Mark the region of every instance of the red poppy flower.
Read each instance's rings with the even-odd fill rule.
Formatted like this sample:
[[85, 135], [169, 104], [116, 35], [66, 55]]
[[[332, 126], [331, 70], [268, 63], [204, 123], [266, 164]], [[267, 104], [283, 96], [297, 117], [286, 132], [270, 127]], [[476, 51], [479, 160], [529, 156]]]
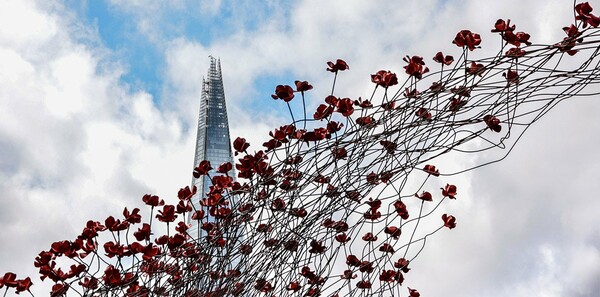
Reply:
[[233, 145], [235, 152], [236, 150], [236, 154], [244, 152], [248, 148], [250, 144], [246, 142], [246, 139], [244, 138], [238, 137], [234, 140]]
[[431, 120], [432, 116], [432, 115], [427, 109], [422, 107], [423, 108], [419, 108], [415, 113], [416, 116], [422, 119], [427, 120]]
[[415, 198], [416, 197], [424, 201], [433, 201], [431, 193], [424, 191], [421, 195], [415, 194]]
[[407, 210], [407, 206], [400, 200], [397, 200], [394, 204], [395, 209], [398, 215], [399, 216], [403, 219], [405, 220], [409, 218], [409, 214]]
[[434, 165], [429, 165], [429, 164], [424, 166], [423, 171], [424, 171], [429, 174], [437, 177], [438, 176], [440, 175], [439, 170], [438, 171]]
[[211, 166], [210, 162], [206, 160], [202, 160], [199, 165], [195, 168], [194, 169], [193, 175], [195, 178], [199, 178], [201, 176], [207, 175], [209, 171], [213, 169]]
[[344, 125], [341, 123], [334, 121], [329, 121], [327, 125], [327, 131], [330, 133], [334, 133], [340, 131], [343, 127]]
[[362, 289], [370, 289], [372, 286], [371, 282], [368, 280], [362, 280], [357, 283], [357, 288]]
[[380, 281], [391, 282], [395, 281], [396, 277], [396, 271], [394, 270], [382, 270], [381, 275], [380, 273], [379, 279]]
[[531, 45], [532, 43], [528, 40], [530, 39], [530, 35], [524, 32], [520, 32], [514, 33], [512, 31], [508, 31], [501, 37], [508, 43], [513, 45], [517, 47], [520, 47], [522, 42], [523, 43], [527, 45]]
[[362, 240], [367, 241], [375, 241], [377, 240], [377, 236], [375, 236], [370, 232], [366, 233], [362, 238]]
[[576, 5], [575, 8], [576, 13], [579, 14], [574, 18], [577, 20], [581, 20], [583, 23], [583, 28], [585, 28], [589, 25], [593, 27], [598, 27], [600, 24], [600, 17], [596, 16], [590, 13], [594, 10], [588, 2], [584, 2]]
[[503, 73], [503, 75], [506, 79], [509, 84], [518, 84], [519, 82], [519, 77], [518, 72], [510, 69], [507, 72]]
[[233, 166], [231, 162], [227, 162], [222, 164], [218, 167], [217, 172], [226, 174], [228, 172], [232, 170]]
[[20, 292], [29, 291], [30, 288], [33, 283], [31, 281], [30, 277], [26, 277], [25, 279], [17, 280], [16, 293], [19, 294]]
[[126, 222], [127, 221], [122, 222], [118, 219], [113, 218], [115, 217], [110, 216], [105, 220], [105, 224], [107, 228], [111, 231], [115, 232], [122, 231], [127, 229], [130, 223]]
[[65, 296], [69, 288], [69, 284], [65, 283], [55, 283], [51, 288], [51, 297], [54, 297]]
[[515, 58], [517, 58], [525, 56], [526, 53], [527, 52], [517, 47], [513, 47], [515, 48], [510, 48], [505, 54], [506, 57]]
[[398, 80], [396, 74], [389, 71], [381, 70], [376, 73], [377, 74], [372, 74], [371, 77], [372, 82], [379, 86], [381, 86], [387, 89], [389, 87], [398, 84]]
[[346, 264], [349, 266], [355, 267], [359, 267], [361, 265], [361, 261], [354, 255], [348, 255], [347, 257]]
[[140, 209], [138, 208], [134, 208], [131, 213], [128, 210], [126, 206], [123, 212], [123, 213], [123, 214], [125, 218], [125, 221], [131, 223], [131, 224], [140, 223], [141, 221], [141, 216], [139, 213]]
[[354, 111], [353, 102], [350, 98], [345, 98], [337, 100], [336, 105], [337, 109], [335, 111], [340, 113], [344, 116], [347, 117], [351, 115]]
[[286, 206], [286, 204], [284, 200], [280, 198], [278, 198], [274, 200], [271, 205], [271, 210], [276, 211], [281, 211], [285, 210]]
[[471, 90], [469, 87], [463, 86], [458, 86], [460, 87], [455, 87], [451, 88], [451, 92], [461, 97], [470, 97]]
[[313, 118], [316, 120], [321, 120], [328, 117], [332, 114], [334, 110], [332, 106], [329, 106], [324, 104], [320, 104], [317, 109], [315, 113], [313, 114]]
[[409, 295], [409, 297], [420, 297], [420, 293], [415, 289], [410, 289], [412, 288], [408, 287]]
[[374, 269], [373, 263], [369, 261], [363, 260], [359, 266], [359, 271], [366, 273], [371, 273]]
[[291, 86], [287, 85], [278, 85], [275, 90], [275, 94], [272, 94], [271, 97], [276, 100], [278, 99], [282, 99], [283, 101], [287, 102], [291, 101], [294, 97], [294, 91]]
[[263, 279], [257, 279], [255, 283], [254, 288], [259, 291], [265, 293], [270, 292], [273, 288], [271, 284], [267, 280]]
[[500, 120], [494, 116], [490, 115], [486, 115], [483, 119], [487, 126], [492, 130], [496, 132], [500, 132], [501, 130]]
[[351, 240], [351, 238], [344, 233], [343, 233], [336, 235], [335, 238], [336, 241], [343, 244]]
[[456, 219], [455, 217], [451, 215], [443, 214], [442, 217], [443, 223], [444, 221], [444, 226], [450, 228], [448, 229], [452, 229], [456, 227]]
[[397, 144], [393, 142], [385, 140], [383, 140], [379, 142], [387, 152], [387, 153], [392, 154], [394, 154], [397, 147]]
[[407, 259], [403, 258], [399, 258], [395, 264], [394, 262], [394, 267], [402, 270], [402, 272], [407, 273], [411, 270], [410, 269], [408, 266], [410, 262]]
[[421, 93], [416, 89], [412, 89], [412, 90], [408, 88], [405, 88], [404, 95], [407, 98], [412, 99], [416, 99], [420, 98]]
[[484, 71], [485, 71], [483, 64], [477, 63], [476, 63], [473, 61], [472, 61], [469, 68], [466, 69], [466, 72], [471, 75], [477, 75], [481, 77], [482, 76]]
[[392, 253], [392, 255], [395, 251], [393, 247], [389, 244], [388, 243], [384, 243], [379, 249], [379, 251], [386, 253]]
[[335, 64], [332, 62], [331, 61], [327, 62], [328, 67], [327, 70], [328, 71], [336, 73], [339, 71], [343, 71], [349, 69], [349, 67], [347, 63], [343, 60], [341, 59], [337, 59]]
[[8, 287], [11, 287], [16, 288], [18, 284], [16, 277], [16, 274], [11, 272], [6, 272], [2, 278], [0, 278], [0, 289], [4, 285]]
[[438, 52], [433, 58], [434, 61], [442, 64], [448, 66], [452, 64], [454, 60], [453, 56], [449, 55], [444, 56], [442, 52]]
[[146, 223], [144, 223], [141, 228], [137, 229], [139, 230], [135, 232], [134, 233], [135, 238], [139, 241], [148, 240], [150, 240], [150, 235], [152, 234], [150, 229], [150, 225]]
[[311, 85], [306, 81], [295, 81], [296, 89], [296, 91], [300, 92], [304, 92], [313, 89], [313, 86]]
[[307, 213], [306, 209], [302, 208], [292, 208], [290, 211], [290, 215], [302, 218], [307, 216], [308, 213]]
[[455, 199], [455, 197], [457, 193], [457, 187], [454, 185], [447, 184], [444, 189], [443, 187], [442, 190], [442, 194], [444, 197], [448, 197], [451, 199]]
[[401, 234], [401, 229], [395, 226], [389, 226], [384, 229], [384, 233], [388, 234], [393, 238], [398, 240]]
[[406, 57], [402, 59], [409, 64], [405, 66], [404, 65], [405, 72], [409, 75], [414, 77], [417, 79], [421, 79], [423, 74], [427, 73], [430, 70], [426, 67], [424, 67], [425, 63], [423, 60], [423, 57], [415, 56], [411, 57], [407, 56]]
[[459, 32], [458, 32], [454, 40], [453, 39], [453, 43], [460, 47], [466, 47], [471, 51], [472, 51], [481, 43], [481, 39], [479, 34], [473, 33], [469, 30], [463, 30]]
[[364, 117], [360, 117], [356, 119], [356, 123], [360, 126], [368, 126], [374, 123], [374, 121], [372, 117], [370, 116], [366, 116]]
[[371, 108], [373, 107], [372, 103], [368, 100], [362, 100], [362, 98], [360, 97], [356, 100], [354, 100], [354, 105], [359, 106], [362, 108]]
[[142, 199], [144, 203], [152, 207], [161, 206], [165, 204], [164, 200], [161, 199], [157, 196], [155, 195], [145, 194]]
[[495, 24], [494, 27], [495, 28], [490, 31], [493, 32], [497, 32], [501, 33], [509, 31], [514, 31], [516, 27], [515, 25], [510, 26], [510, 19], [507, 19], [506, 23], [503, 19], [498, 19]]
[[452, 112], [457, 112], [460, 108], [466, 104], [466, 101], [462, 100], [461, 100], [458, 98], [452, 98], [451, 100], [450, 98], [449, 110]]
[[295, 292], [299, 291], [302, 287], [299, 283], [300, 282], [295, 281], [294, 282], [290, 282], [286, 289], [290, 291], [294, 291]]
[[175, 213], [175, 206], [171, 205], [167, 205], [163, 206], [163, 211], [159, 210], [157, 215], [155, 216], [160, 220], [158, 221], [167, 222], [174, 222], [177, 217]]
[[283, 243], [284, 250], [285, 249], [293, 252], [297, 251], [299, 244], [297, 240], [290, 240]]
[[345, 270], [341, 276], [342, 279], [353, 279], [357, 277], [355, 273], [354, 275], [352, 270]]
[[347, 152], [345, 148], [334, 148], [333, 150], [332, 148], [333, 157], [336, 159], [344, 159], [348, 157]]
[[387, 102], [382, 104], [381, 106], [384, 110], [391, 111], [389, 110], [394, 110], [395, 106], [395, 101], [390, 101], [392, 102]]

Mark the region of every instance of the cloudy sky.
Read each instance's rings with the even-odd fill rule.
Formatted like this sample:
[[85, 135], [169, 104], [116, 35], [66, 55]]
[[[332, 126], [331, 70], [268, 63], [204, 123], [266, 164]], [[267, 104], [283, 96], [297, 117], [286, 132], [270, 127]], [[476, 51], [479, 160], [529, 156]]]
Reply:
[[[246, 137], [253, 144], [263, 143], [269, 128], [288, 122], [284, 109], [269, 97], [276, 85], [306, 79], [316, 87], [308, 104], [314, 108], [329, 90], [332, 76], [325, 71], [327, 61], [344, 58], [351, 66], [337, 85], [342, 95], [354, 98], [371, 94], [369, 74], [384, 68], [401, 74], [405, 54], [431, 57], [439, 50], [459, 56], [459, 49], [450, 43], [457, 31], [467, 28], [483, 34], [482, 55], [493, 52], [490, 31], [497, 18], [510, 18], [520, 29], [529, 32], [536, 43], [553, 43], [563, 38], [562, 26], [572, 24], [571, 0], [492, 1], [462, 0], [367, 1], [189, 0], [156, 1], [144, 0], [70, 0], [60, 1], [0, 0], [0, 272], [13, 271], [20, 277], [33, 276], [35, 293], [47, 293], [31, 263], [39, 251], [48, 249], [51, 242], [75, 237], [88, 219], [103, 220], [108, 215], [119, 214], [125, 206], [141, 206], [140, 198], [147, 193], [157, 194], [168, 201], [175, 201], [177, 190], [190, 182], [200, 89], [211, 55], [221, 57], [232, 135]], [[458, 227], [429, 242], [423, 256], [415, 263], [406, 283], [428, 296], [600, 296], [600, 168], [600, 102], [595, 98], [564, 101], [531, 128], [509, 157], [502, 162], [465, 174], [460, 178], [458, 201], [454, 202], [453, 213], [458, 219]], [[486, 159], [484, 155], [463, 160], [467, 164]], [[600, 8], [600, 1], [590, 1], [591, 5]]]

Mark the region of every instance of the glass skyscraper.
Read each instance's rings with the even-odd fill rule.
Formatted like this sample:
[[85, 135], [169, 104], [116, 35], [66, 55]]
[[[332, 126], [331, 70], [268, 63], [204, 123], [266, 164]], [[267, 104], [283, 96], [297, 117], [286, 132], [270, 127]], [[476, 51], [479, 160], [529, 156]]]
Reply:
[[[214, 169], [209, 172], [211, 176], [215, 176], [215, 169], [220, 165], [227, 162], [233, 163], [233, 160], [224, 90], [221, 69], [220, 60], [216, 59], [210, 56], [210, 65], [207, 77], [203, 79], [203, 83], [198, 121], [197, 136], [194, 163], [195, 168], [201, 161], [208, 160]], [[193, 200], [194, 208], [201, 209], [199, 202], [201, 197], [205, 197], [205, 195], [212, 183], [210, 179], [204, 175], [199, 178], [193, 178], [192, 183], [197, 187], [198, 193]], [[189, 221], [192, 226], [188, 232], [192, 235], [198, 234], [198, 229], [197, 222], [189, 217]]]

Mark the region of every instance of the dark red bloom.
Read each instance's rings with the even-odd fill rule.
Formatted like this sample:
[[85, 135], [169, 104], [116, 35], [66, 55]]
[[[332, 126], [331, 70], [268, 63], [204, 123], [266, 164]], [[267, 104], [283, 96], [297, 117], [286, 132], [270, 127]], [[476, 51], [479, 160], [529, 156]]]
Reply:
[[442, 194], [444, 197], [448, 197], [451, 199], [455, 199], [455, 197], [457, 193], [457, 187], [454, 185], [447, 184], [443, 189], [442, 187]]
[[235, 152], [236, 150], [236, 155], [239, 153], [246, 151], [250, 144], [246, 142], [246, 140], [247, 139], [238, 137], [234, 140], [233, 145]]
[[443, 214], [442, 217], [443, 223], [444, 221], [444, 226], [450, 229], [452, 229], [456, 227], [456, 219], [455, 217], [451, 215]]
[[375, 236], [370, 232], [367, 233], [361, 238], [365, 241], [375, 241], [377, 240], [377, 236]]
[[275, 94], [270, 95], [274, 99], [281, 99], [286, 102], [287, 102], [291, 101], [294, 97], [294, 91], [291, 86], [287, 85], [278, 85], [275, 90]]
[[429, 164], [424, 166], [423, 171], [424, 171], [429, 174], [437, 177], [438, 176], [440, 175], [439, 170], [438, 171], [434, 165], [429, 165]]
[[481, 39], [479, 34], [473, 33], [469, 30], [463, 30], [459, 32], [458, 32], [454, 40], [453, 39], [453, 43], [460, 47], [466, 47], [471, 51], [472, 51], [481, 43]]
[[395, 209], [398, 215], [399, 216], [403, 219], [405, 220], [409, 218], [409, 214], [407, 210], [407, 206], [400, 200], [397, 200], [394, 204]]
[[315, 113], [313, 114], [313, 118], [316, 120], [321, 120], [328, 117], [333, 113], [334, 109], [332, 106], [329, 106], [324, 104], [320, 104], [317, 109]]
[[171, 205], [164, 205], [162, 212], [160, 209], [155, 217], [159, 219], [159, 221], [166, 222], [174, 222], [177, 217], [175, 213], [175, 206]]
[[311, 253], [320, 254], [325, 252], [326, 248], [323, 244], [322, 246], [322, 242], [316, 240], [312, 240], [310, 243], [310, 247], [309, 252]]
[[354, 111], [353, 102], [351, 99], [347, 98], [342, 98], [344, 99], [338, 99], [335, 105], [337, 107], [336, 111], [340, 113], [344, 116], [347, 117], [351, 115]]
[[267, 280], [263, 279], [257, 279], [255, 283], [254, 288], [259, 291], [265, 293], [270, 292], [273, 288], [271, 284]]
[[[30, 288], [33, 283], [31, 281], [30, 277], [26, 277], [25, 279], [17, 280], [16, 293], [19, 294], [20, 292], [29, 291]], [[1, 286], [1, 281], [0, 283], [0, 288]]]
[[427, 120], [431, 120], [432, 116], [432, 115], [426, 108], [420, 107], [415, 113], [416, 116], [422, 119]]
[[368, 126], [374, 123], [374, 121], [372, 117], [370, 116], [366, 116], [364, 117], [360, 117], [356, 119], [356, 123], [360, 126]]
[[313, 86], [311, 85], [306, 81], [295, 81], [296, 89], [296, 91], [301, 92], [307, 91], [313, 89]]
[[514, 31], [516, 27], [515, 25], [510, 26], [510, 19], [507, 19], [506, 23], [503, 19], [498, 19], [495, 24], [494, 27], [495, 28], [490, 31], [493, 32], [497, 32], [501, 33], [510, 31]]
[[492, 130], [496, 132], [500, 132], [501, 130], [500, 120], [494, 116], [490, 115], [486, 115], [483, 119], [487, 126]]
[[415, 198], [416, 197], [424, 201], [433, 201], [431, 193], [430, 193], [426, 191], [419, 195], [417, 194], [415, 194]]
[[217, 172], [226, 174], [228, 172], [231, 170], [232, 170], [233, 166], [231, 162], [227, 162], [222, 164], [218, 167]]
[[401, 272], [407, 273], [411, 270], [410, 269], [408, 266], [410, 262], [407, 259], [403, 258], [399, 258], [395, 264], [394, 262], [394, 267], [399, 269], [403, 271]]
[[140, 209], [138, 208], [134, 208], [131, 213], [128, 210], [126, 206], [123, 212], [123, 213], [123, 214], [125, 218], [125, 221], [130, 223], [133, 224], [140, 223], [141, 221], [141, 216], [139, 213]]
[[144, 223], [141, 228], [137, 229], [139, 230], [135, 232], [134, 233], [135, 238], [139, 241], [148, 240], [150, 240], [150, 235], [152, 234], [150, 229], [150, 225], [146, 223]]
[[341, 59], [337, 59], [335, 64], [332, 62], [331, 61], [327, 62], [328, 67], [327, 70], [328, 71], [336, 73], [339, 71], [343, 71], [349, 69], [349, 67], [347, 63], [343, 60]]
[[444, 56], [442, 52], [438, 52], [433, 58], [434, 61], [442, 64], [448, 66], [452, 64], [454, 60], [453, 56], [449, 55]]
[[410, 289], [412, 288], [408, 287], [409, 295], [409, 297], [420, 297], [420, 293], [415, 289]]
[[161, 199], [157, 196], [155, 195], [145, 194], [142, 199], [144, 203], [152, 207], [161, 206], [165, 204], [164, 200]]
[[210, 162], [206, 160], [204, 160], [200, 162], [200, 164], [195, 168], [194, 169], [193, 176], [196, 178], [200, 178], [200, 176], [202, 176], [207, 175], [209, 171], [213, 169], [211, 166]]
[[518, 72], [510, 69], [507, 72], [503, 73], [503, 75], [506, 79], [509, 84], [518, 84], [519, 82], [519, 77]]
[[10, 287], [16, 288], [18, 284], [16, 277], [16, 274], [11, 272], [6, 272], [2, 278], [0, 278], [0, 288], [5, 285], [5, 286]]
[[385, 140], [383, 140], [379, 142], [387, 152], [387, 153], [392, 154], [394, 154], [397, 147], [397, 144], [393, 142]]
[[371, 282], [368, 280], [362, 280], [357, 283], [357, 288], [362, 289], [370, 289], [372, 286]]
[[389, 244], [388, 243], [384, 243], [379, 249], [379, 251], [386, 253], [394, 253], [395, 251], [393, 247]]
[[425, 66], [425, 62], [423, 61], [423, 57], [415, 56], [412, 57], [406, 56], [403, 60], [409, 64], [405, 66], [404, 65], [405, 72], [409, 75], [414, 77], [417, 79], [421, 79], [423, 74], [427, 73], [430, 70], [426, 67]]
[[501, 37], [508, 43], [513, 45], [517, 47], [520, 47], [522, 42], [523, 43], [527, 45], [531, 45], [531, 42], [529, 41], [530, 37], [530, 35], [524, 32], [520, 32], [514, 33], [512, 31], [508, 31]]
[[526, 53], [527, 52], [517, 47], [513, 47], [515, 48], [510, 48], [505, 54], [506, 57], [516, 58], [523, 57]]
[[348, 255], [347, 258], [346, 263], [348, 266], [359, 267], [361, 263], [361, 261], [354, 255]]
[[384, 233], [388, 234], [393, 238], [398, 240], [401, 234], [401, 229], [395, 226], [389, 226], [384, 229]]
[[333, 157], [336, 159], [344, 159], [348, 157], [347, 152], [345, 148], [334, 148], [333, 150], [332, 148]]
[[362, 99], [360, 96], [358, 99], [354, 101], [354, 103], [356, 106], [360, 106], [362, 108], [371, 108], [373, 107], [372, 103], [368, 100], [362, 100]]
[[335, 240], [343, 244], [351, 240], [351, 238], [344, 233], [342, 233], [335, 236]]
[[485, 69], [483, 65], [484, 64], [477, 63], [473, 61], [472, 61], [469, 68], [465, 69], [468, 74], [482, 76]]
[[458, 98], [452, 98], [451, 100], [450, 98], [449, 110], [452, 112], [457, 112], [460, 108], [466, 104], [466, 101], [464, 101]]
[[372, 74], [371, 77], [372, 82], [379, 86], [381, 86], [387, 89], [389, 87], [398, 84], [398, 80], [396, 74], [389, 71], [381, 70], [376, 73], [377, 74]]
[[295, 281], [294, 282], [290, 282], [286, 289], [290, 291], [294, 291], [295, 292], [299, 291], [302, 287], [299, 282]]
[[593, 27], [598, 27], [600, 24], [600, 17], [596, 16], [590, 13], [594, 10], [588, 2], [584, 2], [576, 5], [575, 8], [576, 13], [579, 14], [574, 18], [577, 20], [581, 20], [583, 23], [583, 28], [585, 28], [589, 25]]

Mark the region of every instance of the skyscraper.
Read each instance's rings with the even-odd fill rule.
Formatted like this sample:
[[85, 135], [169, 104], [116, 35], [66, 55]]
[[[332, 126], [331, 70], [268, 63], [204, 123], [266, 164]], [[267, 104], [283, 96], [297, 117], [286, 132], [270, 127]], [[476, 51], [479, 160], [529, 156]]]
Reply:
[[[196, 145], [194, 161], [194, 167], [204, 160], [208, 160], [214, 169], [225, 162], [231, 162], [233, 165], [233, 160], [230, 137], [224, 90], [221, 69], [220, 60], [210, 56], [210, 64], [207, 77], [203, 78], [203, 82], [199, 114]], [[193, 178], [192, 185], [197, 187], [198, 193], [193, 200], [194, 208], [201, 209], [199, 202], [201, 197], [208, 191], [212, 181], [207, 176], [201, 176], [199, 179]], [[197, 221], [189, 219], [192, 226], [188, 232], [193, 235], [198, 233]], [[214, 170], [211, 170], [210, 175], [214, 175]]]

